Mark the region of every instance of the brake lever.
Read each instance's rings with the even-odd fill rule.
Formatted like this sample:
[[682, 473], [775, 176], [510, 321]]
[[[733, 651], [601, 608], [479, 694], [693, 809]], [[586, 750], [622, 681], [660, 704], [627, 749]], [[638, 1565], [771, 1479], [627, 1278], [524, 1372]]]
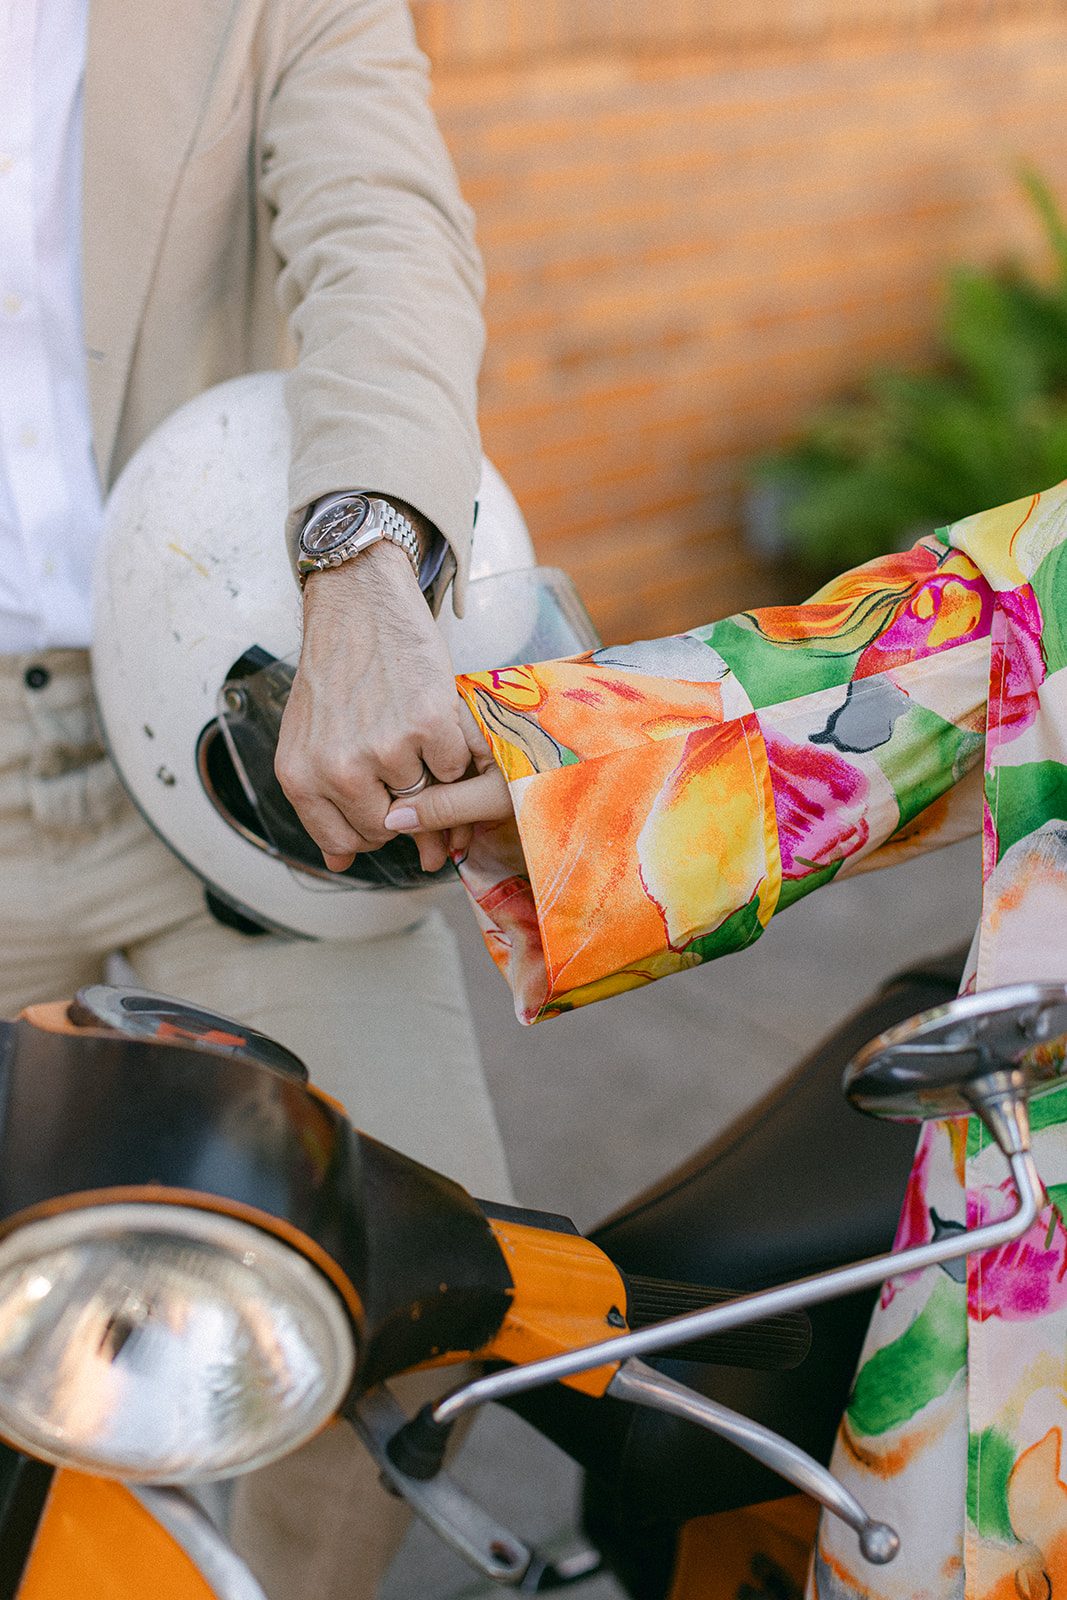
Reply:
[[[582, 1554], [572, 1568], [545, 1559], [499, 1525], [440, 1470], [425, 1479], [408, 1475], [389, 1457], [388, 1446], [409, 1419], [384, 1384], [364, 1395], [350, 1410], [350, 1418], [386, 1479], [408, 1502], [414, 1511], [461, 1557], [493, 1580], [531, 1594], [561, 1588], [590, 1575], [595, 1568]], [[608, 1396], [680, 1416], [730, 1440], [842, 1519], [857, 1532], [863, 1556], [874, 1565], [893, 1561], [901, 1541], [893, 1528], [872, 1518], [832, 1473], [802, 1449], [771, 1430], [673, 1380], [632, 1357], [619, 1366], [606, 1392]]]
[[[896, 1120], [919, 1121], [978, 1114], [1010, 1166], [1018, 1203], [1013, 1214], [900, 1251], [890, 1252], [686, 1314], [474, 1379], [427, 1407], [386, 1442], [389, 1464], [425, 1483], [439, 1470], [451, 1429], [462, 1414], [490, 1400], [498, 1401], [605, 1365], [614, 1368], [605, 1392], [678, 1414], [723, 1435], [813, 1495], [858, 1532], [865, 1559], [879, 1565], [892, 1560], [900, 1545], [895, 1530], [873, 1521], [846, 1490], [813, 1459], [772, 1432], [667, 1379], [634, 1358], [876, 1286], [891, 1277], [920, 1271], [1017, 1240], [1033, 1226], [1047, 1200], [1031, 1151], [1027, 1091], [1044, 1092], [1062, 1082], [1067, 1051], [1067, 1015], [1058, 1022], [1056, 1008], [1067, 1008], [1067, 985], [1017, 985], [941, 1005], [876, 1038], [850, 1063], [844, 1090], [859, 1108]], [[968, 1055], [975, 1061], [970, 1072], [946, 1071]], [[920, 1054], [930, 1059], [925, 1073], [913, 1065]], [[921, 1053], [913, 1048], [917, 1035], [924, 1042]]]
[[871, 1517], [832, 1473], [802, 1449], [766, 1427], [710, 1399], [660, 1373], [633, 1357], [619, 1367], [606, 1392], [609, 1396], [680, 1416], [730, 1440], [843, 1520], [857, 1532], [863, 1556], [874, 1565], [892, 1562], [899, 1549], [899, 1537], [893, 1528]]

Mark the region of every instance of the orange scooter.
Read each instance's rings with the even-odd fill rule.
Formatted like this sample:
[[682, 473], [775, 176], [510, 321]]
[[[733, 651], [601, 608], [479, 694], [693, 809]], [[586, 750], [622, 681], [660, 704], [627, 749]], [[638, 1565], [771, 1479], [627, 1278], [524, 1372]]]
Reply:
[[[260, 1588], [183, 1486], [232, 1476], [278, 1458], [339, 1417], [355, 1426], [396, 1492], [485, 1578], [527, 1594], [580, 1584], [599, 1558], [554, 1563], [532, 1550], [461, 1491], [443, 1469], [445, 1445], [457, 1419], [490, 1400], [511, 1405], [585, 1461], [593, 1485], [589, 1524], [631, 1594], [685, 1600], [708, 1594], [709, 1529], [716, 1513], [797, 1491], [850, 1523], [871, 1563], [893, 1560], [898, 1536], [870, 1518], [814, 1453], [705, 1392], [725, 1370], [780, 1385], [810, 1357], [809, 1308], [854, 1303], [890, 1276], [1003, 1243], [1028, 1229], [1043, 1199], [1026, 1138], [1026, 1092], [1056, 1083], [1067, 1039], [1067, 989], [1030, 985], [950, 1002], [880, 1033], [850, 1065], [847, 1092], [863, 1110], [905, 1121], [978, 1111], [1010, 1161], [1020, 1203], [1013, 1217], [894, 1255], [877, 1255], [741, 1294], [619, 1268], [610, 1244], [613, 1231], [633, 1257], [636, 1219], [663, 1206], [662, 1193], [585, 1240], [566, 1219], [475, 1200], [454, 1183], [352, 1129], [341, 1108], [307, 1083], [301, 1063], [281, 1046], [229, 1020], [161, 996], [96, 985], [68, 1005], [36, 1007], [0, 1029], [0, 1439], [0, 1600], [168, 1600], [263, 1600]], [[619, 1467], [642, 1440], [633, 1418], [664, 1421], [694, 1483], [637, 1524], [655, 1528], [661, 1555], [649, 1560], [611, 1530], [633, 1487]], [[476, 1360], [484, 1371], [409, 1420], [387, 1388], [401, 1372]], [[694, 1436], [720, 1452], [710, 1468], [690, 1449]], [[675, 1195], [716, 1164], [698, 1161]]]

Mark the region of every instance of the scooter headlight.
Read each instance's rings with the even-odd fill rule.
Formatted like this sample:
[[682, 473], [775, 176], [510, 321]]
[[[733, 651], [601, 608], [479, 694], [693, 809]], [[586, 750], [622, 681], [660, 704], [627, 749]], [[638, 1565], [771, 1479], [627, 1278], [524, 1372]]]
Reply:
[[281, 1457], [315, 1433], [337, 1410], [351, 1381], [355, 1357], [353, 1329], [334, 1290], [312, 1263], [270, 1234], [229, 1216], [179, 1205], [134, 1203], [70, 1210], [20, 1226], [0, 1242], [0, 1435], [36, 1457], [133, 1482], [178, 1483], [231, 1476]]

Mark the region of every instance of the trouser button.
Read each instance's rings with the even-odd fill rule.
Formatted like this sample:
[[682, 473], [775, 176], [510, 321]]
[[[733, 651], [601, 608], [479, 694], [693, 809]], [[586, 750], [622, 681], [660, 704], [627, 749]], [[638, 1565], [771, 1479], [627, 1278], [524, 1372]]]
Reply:
[[47, 686], [50, 681], [51, 675], [47, 668], [38, 664], [30, 667], [25, 671], [24, 679], [26, 686], [32, 690], [40, 690]]

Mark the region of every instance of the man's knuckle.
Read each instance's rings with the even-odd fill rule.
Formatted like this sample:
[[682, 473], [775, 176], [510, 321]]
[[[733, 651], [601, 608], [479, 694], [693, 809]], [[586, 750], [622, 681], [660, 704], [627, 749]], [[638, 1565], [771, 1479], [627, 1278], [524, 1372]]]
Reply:
[[279, 747], [275, 754], [274, 769], [277, 779], [287, 791], [303, 788], [304, 763]]
[[342, 818], [327, 820], [319, 818], [315, 827], [309, 829], [320, 848], [331, 853], [342, 853], [356, 848], [360, 834]]
[[393, 775], [404, 773], [416, 758], [413, 752], [412, 743], [408, 738], [397, 736], [392, 738], [382, 740], [378, 747], [377, 756], [382, 770]]
[[459, 756], [453, 754], [442, 757], [438, 764], [439, 769], [437, 774], [444, 782], [449, 783], [457, 781], [463, 777], [469, 763], [466, 754]]
[[292, 806], [303, 816], [315, 809], [319, 800], [319, 796], [315, 790], [298, 782], [287, 781], [285, 777], [279, 776], [279, 781], [284, 793]]
[[346, 751], [332, 750], [324, 753], [320, 770], [320, 776], [324, 791], [331, 795], [345, 795], [355, 792], [359, 787], [363, 775], [362, 766], [359, 760]]

